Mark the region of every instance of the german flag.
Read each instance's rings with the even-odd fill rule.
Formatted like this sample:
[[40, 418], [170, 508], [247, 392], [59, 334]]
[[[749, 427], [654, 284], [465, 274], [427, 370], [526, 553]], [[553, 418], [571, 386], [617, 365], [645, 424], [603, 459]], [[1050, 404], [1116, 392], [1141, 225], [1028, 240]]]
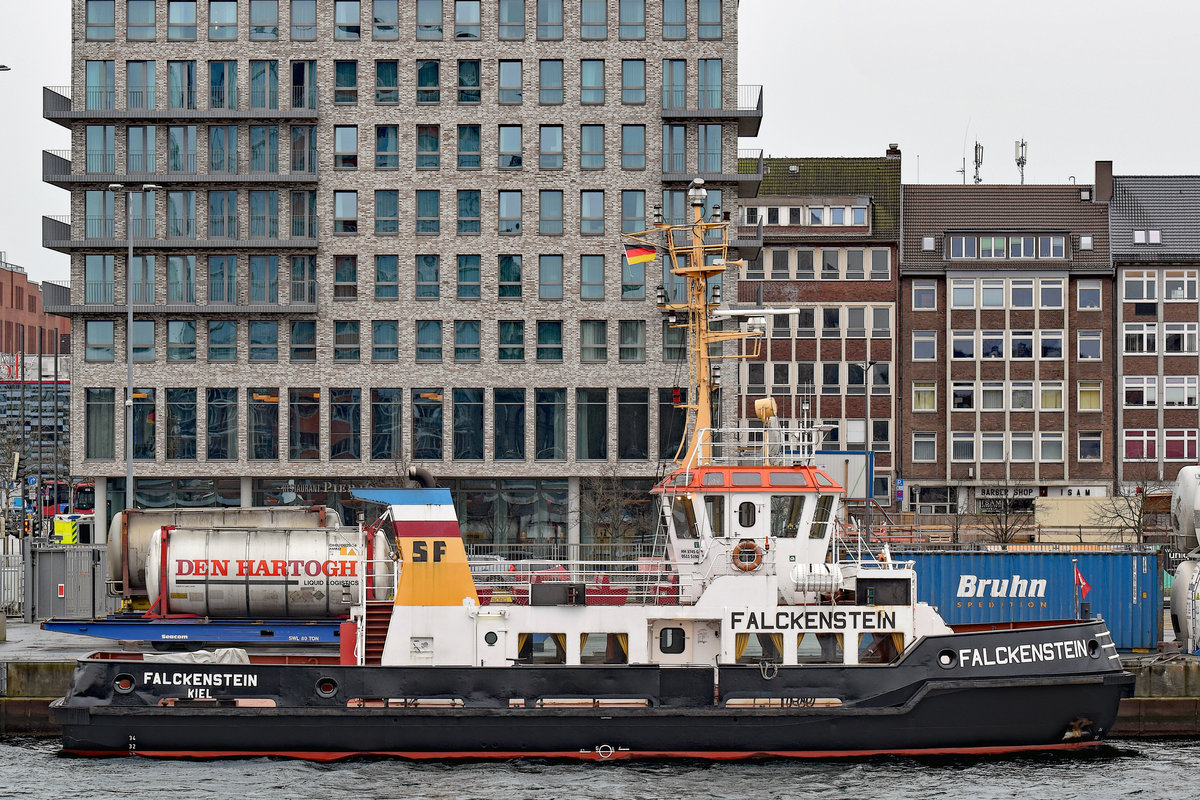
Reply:
[[656, 249], [645, 247], [625, 247], [625, 255], [628, 263], [633, 264], [651, 262], [655, 260], [657, 255]]

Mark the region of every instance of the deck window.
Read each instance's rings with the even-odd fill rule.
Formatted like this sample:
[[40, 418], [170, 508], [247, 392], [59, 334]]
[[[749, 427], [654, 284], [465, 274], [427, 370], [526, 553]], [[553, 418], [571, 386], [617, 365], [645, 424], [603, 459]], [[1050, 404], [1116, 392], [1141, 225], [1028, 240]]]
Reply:
[[772, 495], [771, 500], [771, 535], [783, 538], [797, 538], [799, 525], [804, 506], [804, 495], [798, 494], [789, 494], [787, 495]]
[[719, 538], [725, 536], [725, 497], [722, 495], [706, 495], [705, 499], [706, 511], [708, 515], [709, 526], [712, 536]]
[[675, 536], [679, 538], [696, 539], [698, 535], [695, 513], [690, 498], [686, 497], [677, 497], [672, 504], [672, 520]]
[[903, 651], [903, 634], [899, 632], [875, 632], [859, 634], [859, 663], [866, 664], [883, 664], [896, 662]]
[[582, 633], [580, 637], [580, 663], [585, 664], [628, 664], [628, 634], [622, 633]]
[[566, 664], [566, 633], [519, 633], [518, 638], [518, 659], [522, 662], [536, 664]]
[[778, 664], [782, 663], [783, 633], [766, 634], [737, 633], [735, 645], [736, 649], [735, 656], [737, 664], [757, 664], [765, 662]]
[[738, 518], [739, 526], [743, 528], [752, 528], [756, 520], [756, 510], [753, 502], [746, 501], [741, 503], [738, 508]]
[[842, 663], [844, 659], [843, 642], [843, 635], [830, 633], [804, 633], [799, 635], [797, 642], [797, 662], [801, 664]]
[[664, 654], [681, 654], [685, 651], [686, 641], [686, 635], [683, 628], [677, 627], [662, 628], [659, 633], [659, 651]]

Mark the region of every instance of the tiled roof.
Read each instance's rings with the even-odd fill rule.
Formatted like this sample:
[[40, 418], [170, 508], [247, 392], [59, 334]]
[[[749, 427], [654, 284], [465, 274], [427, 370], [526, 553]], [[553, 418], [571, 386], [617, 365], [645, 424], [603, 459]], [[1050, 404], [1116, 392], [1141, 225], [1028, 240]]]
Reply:
[[[903, 188], [904, 224], [901, 267], [911, 269], [944, 269], [948, 263], [944, 255], [944, 234], [949, 231], [984, 234], [989, 233], [1050, 232], [1066, 234], [1071, 238], [1069, 269], [1110, 271], [1111, 267], [1108, 240], [1108, 204], [1080, 200], [1080, 190], [1092, 187], [1080, 185], [907, 185]], [[1019, 261], [1004, 262], [1010, 268], [1046, 268], [1046, 261]], [[995, 268], [997, 261], [956, 262], [956, 266]], [[1080, 234], [1093, 236], [1093, 250], [1079, 251]], [[935, 250], [921, 250], [924, 236], [935, 236]]]
[[874, 237], [897, 239], [899, 235], [901, 162], [900, 158], [870, 157], [829, 158], [764, 158], [764, 174], [758, 197], [770, 205], [770, 197], [836, 196], [861, 195], [870, 197], [874, 205], [873, 218], [873, 233]]
[[[1200, 258], [1200, 176], [1114, 176], [1114, 196], [1110, 205], [1113, 256], [1115, 260], [1159, 261], [1183, 258]], [[1132, 230], [1160, 230], [1161, 244], [1133, 244]]]

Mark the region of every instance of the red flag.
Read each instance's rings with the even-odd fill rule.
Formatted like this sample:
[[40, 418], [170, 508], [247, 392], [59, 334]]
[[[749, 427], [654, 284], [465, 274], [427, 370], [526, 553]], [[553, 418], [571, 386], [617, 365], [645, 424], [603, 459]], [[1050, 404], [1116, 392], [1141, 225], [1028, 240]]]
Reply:
[[1086, 598], [1091, 589], [1091, 587], [1083, 577], [1077, 566], [1074, 568], [1075, 576], [1075, 586], [1081, 587], [1081, 597], [1086, 600]]

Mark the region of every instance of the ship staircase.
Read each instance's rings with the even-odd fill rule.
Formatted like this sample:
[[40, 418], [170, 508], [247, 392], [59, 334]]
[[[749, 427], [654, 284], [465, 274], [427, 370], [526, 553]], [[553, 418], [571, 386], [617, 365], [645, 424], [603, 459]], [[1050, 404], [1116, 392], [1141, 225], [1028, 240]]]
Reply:
[[369, 600], [365, 604], [365, 612], [364, 665], [381, 665], [384, 647], [394, 607], [394, 600], [379, 601]]

